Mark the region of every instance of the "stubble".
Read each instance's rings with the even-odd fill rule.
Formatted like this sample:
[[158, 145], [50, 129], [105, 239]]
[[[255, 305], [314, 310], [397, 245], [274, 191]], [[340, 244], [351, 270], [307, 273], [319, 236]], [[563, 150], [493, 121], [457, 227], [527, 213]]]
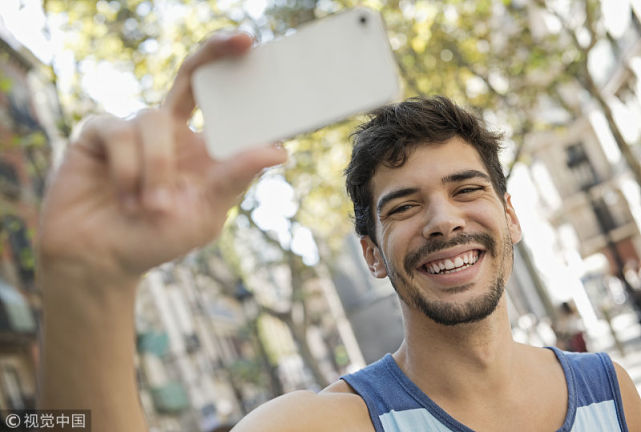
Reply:
[[[431, 240], [417, 250], [409, 254], [404, 261], [403, 265], [405, 274], [396, 271], [385, 258], [384, 261], [391, 283], [401, 299], [407, 305], [420, 311], [426, 316], [439, 324], [450, 326], [481, 321], [494, 312], [503, 294], [505, 286], [505, 268], [508, 261], [512, 264], [513, 256], [513, 246], [509, 235], [503, 236], [501, 248], [499, 252], [496, 242], [490, 235], [483, 233], [475, 234], [462, 234], [452, 239], [445, 241], [439, 239]], [[497, 260], [496, 276], [489, 284], [488, 288], [480, 295], [464, 303], [459, 303], [427, 299], [424, 293], [419, 290], [414, 282], [414, 276], [417, 272], [416, 267], [427, 254], [459, 245], [471, 243], [482, 244], [485, 248], [485, 252]], [[451, 293], [465, 291], [469, 286], [451, 287]]]

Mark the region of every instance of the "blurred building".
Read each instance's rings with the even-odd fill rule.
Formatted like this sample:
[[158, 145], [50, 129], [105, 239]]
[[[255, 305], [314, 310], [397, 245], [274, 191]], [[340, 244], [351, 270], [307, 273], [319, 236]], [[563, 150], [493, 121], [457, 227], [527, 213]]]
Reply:
[[9, 35], [0, 19], [0, 408], [20, 408], [33, 407], [35, 399], [35, 371], [37, 360], [37, 325], [40, 306], [40, 296], [34, 284], [34, 233], [37, 227], [39, 204], [42, 197], [52, 148], [61, 145], [62, 141], [56, 125], [61, 118], [56, 92], [52, 85], [48, 69]]
[[[265, 346], [280, 378], [284, 392], [300, 389], [320, 390], [323, 386], [332, 382], [352, 367], [353, 363], [362, 364], [360, 351], [350, 324], [346, 318], [341, 304], [336, 292], [336, 287], [323, 263], [319, 263], [306, 277], [296, 281], [291, 280], [292, 269], [287, 265], [280, 265], [256, 269], [248, 279], [248, 283], [253, 289], [263, 311], [259, 318], [259, 330], [265, 342]], [[295, 283], [300, 283], [295, 292], [291, 285]]]
[[[318, 389], [314, 373], [319, 373], [328, 381], [332, 381], [349, 369], [350, 360], [354, 357], [354, 344], [345, 343], [345, 329], [341, 327], [340, 311], [335, 312], [330, 305], [333, 285], [322, 277], [305, 280], [306, 308], [310, 321], [305, 331], [306, 348], [296, 341], [291, 329], [279, 317], [260, 311], [266, 296], [278, 297], [278, 292], [287, 291], [287, 281], [278, 277], [278, 269], [256, 268], [246, 284], [233, 274], [217, 249], [209, 247], [206, 252], [195, 253], [178, 262], [166, 264], [149, 272], [140, 286], [136, 306], [137, 369], [141, 400], [151, 429], [156, 431], [209, 430], [219, 425], [233, 424], [258, 405], [284, 392], [302, 388]], [[302, 353], [307, 348], [313, 363]]]
[[[180, 262], [169, 263], [149, 272], [140, 286], [136, 306], [137, 368], [141, 399], [151, 429], [157, 431], [208, 430], [218, 425], [233, 424], [258, 405], [284, 392], [304, 388], [318, 389], [314, 373], [319, 373], [328, 381], [332, 381], [349, 369], [349, 362], [354, 356], [354, 344], [345, 343], [345, 328], [341, 329], [340, 312], [335, 313], [329, 304], [333, 285], [320, 277], [305, 281], [306, 307], [310, 322], [305, 331], [306, 347], [296, 341], [290, 328], [277, 316], [261, 312], [261, 304], [285, 289], [288, 282], [278, 277], [278, 269], [257, 268], [247, 282], [248, 286], [230, 271], [229, 267], [218, 252], [208, 249], [207, 253], [194, 253]], [[304, 349], [309, 349], [308, 359], [302, 354]]]
[[[565, 255], [568, 262], [575, 261], [575, 267], [581, 274], [593, 311], [598, 315], [604, 303], [610, 302], [613, 294], [608, 287], [607, 278], [614, 277], [622, 279], [624, 265], [636, 262], [637, 270], [641, 259], [641, 190], [620, 152], [609, 129], [606, 119], [597, 104], [591, 101], [583, 89], [574, 86], [566, 92], [568, 105], [582, 106], [582, 115], [554, 130], [528, 135], [527, 148], [533, 159], [532, 174], [538, 184], [544, 212], [557, 232], [559, 240], [559, 252]], [[631, 9], [629, 23], [620, 36], [602, 40], [592, 59], [592, 75], [599, 85], [601, 93], [613, 112], [616, 122], [637, 159], [641, 159], [641, 38], [640, 10]], [[542, 115], [555, 116], [551, 111]], [[579, 255], [572, 258], [575, 250]]]
[[[210, 430], [217, 426], [236, 422], [247, 412], [271, 397], [258, 352], [248, 328], [242, 301], [235, 295], [236, 280], [223, 273], [213, 276], [209, 269], [195, 268], [192, 256], [179, 263], [169, 263], [149, 272], [141, 284], [136, 309], [138, 379], [142, 403], [151, 429], [166, 432], [188, 430]], [[226, 269], [221, 257], [209, 256], [208, 261], [217, 261], [217, 268]]]
[[257, 303], [261, 304], [260, 330], [271, 359], [277, 367], [284, 391], [306, 388], [320, 390], [319, 386], [331, 383], [344, 373], [364, 364], [358, 342], [338, 293], [340, 288], [336, 283], [330, 263], [320, 262], [311, 268], [304, 264], [302, 259], [290, 251], [284, 250], [255, 229], [243, 229], [236, 232], [235, 236], [237, 251], [243, 258], [240, 264], [247, 277], [247, 284], [255, 294]]

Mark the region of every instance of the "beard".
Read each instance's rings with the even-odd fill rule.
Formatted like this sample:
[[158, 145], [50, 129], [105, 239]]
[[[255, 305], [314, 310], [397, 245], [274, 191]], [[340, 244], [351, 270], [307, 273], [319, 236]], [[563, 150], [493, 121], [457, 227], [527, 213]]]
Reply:
[[[407, 256], [403, 266], [407, 277], [399, 273], [390, 265], [386, 259], [384, 261], [391, 283], [401, 299], [407, 305], [420, 311], [429, 318], [439, 324], [450, 326], [481, 321], [494, 312], [503, 294], [505, 285], [505, 268], [508, 261], [512, 264], [513, 256], [513, 246], [509, 236], [503, 236], [501, 255], [499, 258], [496, 241], [492, 237], [484, 233], [479, 234], [462, 234], [447, 241], [439, 239], [431, 240], [420, 248]], [[497, 259], [497, 271], [495, 279], [489, 283], [488, 289], [482, 294], [464, 303], [457, 303], [435, 300], [428, 300], [412, 282], [417, 266], [425, 255], [457, 245], [473, 243], [484, 245], [486, 253]], [[452, 293], [465, 290], [466, 286], [451, 288]]]

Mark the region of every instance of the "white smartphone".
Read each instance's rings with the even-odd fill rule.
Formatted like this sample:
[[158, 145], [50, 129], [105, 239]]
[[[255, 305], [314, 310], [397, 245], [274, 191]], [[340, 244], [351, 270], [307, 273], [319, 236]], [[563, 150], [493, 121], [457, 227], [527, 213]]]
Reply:
[[291, 138], [301, 133], [314, 130], [358, 113], [366, 112], [400, 97], [400, 86], [396, 65], [380, 14], [370, 9], [359, 7], [303, 25], [292, 34], [253, 48], [247, 55], [215, 62], [200, 67], [193, 75], [192, 83], [196, 100], [203, 113], [205, 137], [210, 154], [216, 158], [226, 158], [241, 150]]

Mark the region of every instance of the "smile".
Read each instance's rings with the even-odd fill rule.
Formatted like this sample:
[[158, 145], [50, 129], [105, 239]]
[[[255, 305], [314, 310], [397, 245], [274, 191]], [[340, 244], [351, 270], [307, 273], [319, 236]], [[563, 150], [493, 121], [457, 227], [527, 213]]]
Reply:
[[443, 259], [435, 260], [424, 264], [421, 268], [427, 273], [436, 275], [454, 273], [464, 270], [474, 265], [479, 259], [482, 252], [476, 249], [467, 251], [455, 256]]

